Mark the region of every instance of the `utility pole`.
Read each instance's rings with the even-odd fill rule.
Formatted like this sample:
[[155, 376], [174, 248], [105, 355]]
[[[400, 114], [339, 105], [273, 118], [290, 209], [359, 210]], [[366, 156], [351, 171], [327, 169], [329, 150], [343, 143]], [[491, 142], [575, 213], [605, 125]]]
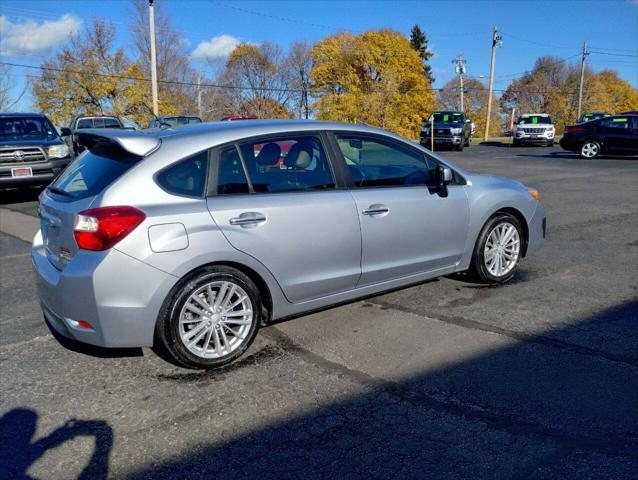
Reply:
[[464, 112], [464, 93], [463, 80], [463, 76], [466, 72], [466, 62], [462, 54], [460, 54], [451, 62], [456, 65], [455, 70], [459, 77], [460, 89], [460, 111]]
[[156, 118], [159, 114], [158, 107], [158, 88], [157, 69], [156, 46], [155, 30], [154, 9], [154, 0], [149, 0], [149, 16], [150, 36], [151, 58], [151, 78], [153, 113]]
[[202, 73], [201, 66], [200, 66], [197, 79], [197, 101], [198, 115], [201, 119], [202, 117], [202, 104], [201, 87]]
[[582, 100], [584, 80], [585, 66], [586, 62], [586, 58], [589, 54], [586, 42], [583, 43], [582, 58], [581, 64], [580, 83], [579, 92], [578, 105], [578, 109], [577, 118], [578, 120], [581, 116]]
[[484, 141], [488, 140], [490, 122], [492, 102], [493, 87], [494, 73], [495, 55], [497, 46], [500, 46], [501, 42], [501, 38], [499, 34], [496, 25], [493, 29], [492, 44], [491, 54], [490, 73], [488, 95], [487, 114], [485, 130], [484, 137]]

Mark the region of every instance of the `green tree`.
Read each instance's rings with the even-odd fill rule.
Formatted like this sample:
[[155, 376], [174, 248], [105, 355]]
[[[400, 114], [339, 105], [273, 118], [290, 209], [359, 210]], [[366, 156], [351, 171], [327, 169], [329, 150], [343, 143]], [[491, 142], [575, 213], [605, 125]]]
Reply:
[[412, 28], [410, 36], [410, 44], [413, 49], [418, 52], [422, 60], [424, 73], [428, 77], [430, 84], [433, 84], [435, 80], [432, 73], [432, 68], [428, 63], [433, 54], [428, 48], [429, 41], [417, 23]]
[[411, 138], [417, 138], [424, 119], [434, 106], [434, 95], [429, 82], [423, 73], [421, 60], [417, 52], [412, 49], [406, 37], [394, 31], [383, 29], [355, 35], [348, 33], [339, 33], [328, 37], [316, 44], [312, 51], [313, 64], [310, 75], [313, 86], [313, 94], [317, 99], [314, 106], [319, 119], [368, 124], [381, 127]]

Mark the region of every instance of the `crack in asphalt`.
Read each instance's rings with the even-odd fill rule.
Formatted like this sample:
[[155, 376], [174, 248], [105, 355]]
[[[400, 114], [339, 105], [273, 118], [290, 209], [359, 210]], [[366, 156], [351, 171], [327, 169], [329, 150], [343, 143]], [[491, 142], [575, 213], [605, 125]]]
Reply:
[[[534, 343], [549, 347], [571, 352], [577, 354], [600, 358], [613, 362], [620, 363], [633, 367], [638, 367], [638, 359], [624, 355], [620, 355], [579, 345], [538, 334], [530, 334], [497, 326], [479, 321], [467, 319], [460, 316], [451, 316], [434, 312], [426, 317], [427, 318], [473, 330], [477, 330], [502, 335], [523, 342]], [[367, 300], [367, 302], [382, 308], [389, 308], [423, 317], [419, 310], [388, 302]]]
[[508, 414], [478, 405], [450, 398], [443, 394], [437, 395], [416, 391], [404, 386], [398, 382], [376, 378], [366, 373], [327, 359], [295, 343], [288, 335], [274, 327], [262, 330], [262, 335], [284, 347], [287, 351], [296, 353], [308, 362], [329, 372], [344, 375], [365, 387], [380, 391], [393, 396], [416, 407], [427, 408], [461, 417], [467, 420], [483, 422], [493, 428], [507, 431], [512, 434], [520, 434], [539, 437], [552, 440], [573, 450], [584, 449], [594, 452], [617, 457], [631, 457], [638, 448], [638, 437], [628, 433], [622, 437], [606, 435], [601, 438], [593, 438], [573, 436], [558, 429], [544, 426], [516, 418]]

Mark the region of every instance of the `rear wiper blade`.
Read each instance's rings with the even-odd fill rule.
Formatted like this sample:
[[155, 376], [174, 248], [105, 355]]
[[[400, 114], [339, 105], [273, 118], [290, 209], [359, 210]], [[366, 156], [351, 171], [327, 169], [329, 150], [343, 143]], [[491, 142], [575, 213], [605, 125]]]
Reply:
[[73, 195], [65, 191], [53, 186], [48, 186], [47, 189], [48, 190], [53, 193], [73, 198]]

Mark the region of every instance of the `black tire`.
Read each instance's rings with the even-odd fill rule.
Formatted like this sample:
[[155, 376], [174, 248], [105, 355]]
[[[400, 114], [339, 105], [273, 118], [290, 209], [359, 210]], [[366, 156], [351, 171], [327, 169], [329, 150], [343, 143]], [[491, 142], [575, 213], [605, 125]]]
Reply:
[[[470, 273], [478, 280], [484, 283], [495, 285], [502, 284], [508, 281], [515, 273], [522, 256], [524, 240], [523, 230], [519, 221], [512, 215], [508, 213], [500, 212], [491, 217], [484, 225], [477, 239], [474, 250], [470, 269]], [[496, 276], [488, 270], [485, 259], [485, 247], [490, 234], [494, 228], [502, 224], [511, 224], [516, 228], [519, 238], [519, 247], [518, 256], [513, 267], [506, 273], [500, 276]]]
[[546, 146], [548, 147], [552, 147], [554, 146], [554, 142], [555, 141], [551, 140], [547, 142]]
[[[175, 286], [167, 299], [159, 315], [156, 330], [156, 335], [165, 350], [176, 363], [186, 368], [201, 369], [211, 369], [233, 362], [245, 352], [254, 340], [260, 325], [262, 306], [259, 292], [253, 281], [246, 275], [238, 270], [227, 266], [207, 266], [194, 272]], [[252, 305], [252, 324], [242, 342], [230, 353], [219, 358], [204, 358], [189, 351], [180, 337], [179, 328], [179, 320], [182, 309], [192, 293], [197, 289], [213, 281], [221, 281], [230, 282], [242, 288], [248, 297]]]
[[460, 144], [456, 146], [456, 151], [463, 151], [464, 147], [464, 143], [462, 141]]
[[516, 140], [513, 140], [512, 146], [515, 147], [520, 147], [521, 144], [520, 141]]

